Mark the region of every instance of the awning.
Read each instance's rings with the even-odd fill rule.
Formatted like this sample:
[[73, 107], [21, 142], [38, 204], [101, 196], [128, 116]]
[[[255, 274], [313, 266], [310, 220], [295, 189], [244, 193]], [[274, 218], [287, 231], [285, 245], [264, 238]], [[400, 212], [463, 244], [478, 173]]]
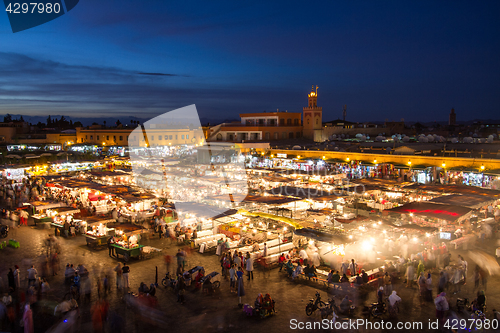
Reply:
[[308, 228], [301, 228], [303, 229], [298, 229], [293, 232], [297, 235], [313, 239], [324, 242], [331, 242], [337, 244], [341, 244], [346, 243], [347, 239], [344, 236], [331, 234], [323, 232]]
[[425, 185], [416, 184], [405, 187], [405, 189], [418, 191], [418, 190], [431, 192], [442, 193], [465, 194], [470, 194], [484, 196], [492, 197], [500, 199], [500, 190], [487, 189], [483, 188], [463, 185]]
[[429, 217], [441, 219], [453, 222], [466, 218], [473, 210], [470, 208], [464, 207], [451, 205], [434, 203], [428, 202], [413, 202], [399, 207], [387, 210], [390, 213], [409, 214], [411, 213], [416, 215]]
[[439, 197], [437, 197], [429, 201], [429, 202], [441, 204], [445, 204], [465, 207], [473, 209], [477, 209], [481, 207], [485, 206], [497, 200], [496, 198], [490, 198], [486, 196], [482, 196], [467, 194], [463, 195], [457, 194], [451, 195], [446, 195]]
[[333, 196], [334, 194], [322, 189], [311, 188], [301, 187], [285, 186], [281, 186], [267, 191], [267, 193], [274, 195], [292, 196], [294, 197], [307, 199], [316, 197]]

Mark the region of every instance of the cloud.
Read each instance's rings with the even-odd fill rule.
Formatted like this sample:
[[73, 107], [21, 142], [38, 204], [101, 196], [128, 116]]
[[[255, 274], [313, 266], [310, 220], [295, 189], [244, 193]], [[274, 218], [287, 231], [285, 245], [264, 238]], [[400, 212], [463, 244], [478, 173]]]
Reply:
[[72, 65], [28, 56], [21, 54], [0, 52], [0, 114], [11, 113], [33, 115], [61, 114], [76, 117], [84, 117], [114, 115], [136, 115], [140, 113], [142, 117], [153, 116], [191, 104], [196, 104], [201, 115], [210, 117], [220, 114], [237, 117], [238, 113], [266, 109], [262, 105], [268, 100], [276, 98], [276, 90], [270, 91], [264, 87], [255, 87], [235, 86], [229, 82], [224, 85], [217, 85], [212, 82], [206, 82], [207, 78], [189, 77], [181, 74], [131, 71], [118, 68], [93, 66]]
[[136, 73], [140, 75], [158, 76], [162, 76], [177, 77], [187, 77], [189, 76], [176, 74], [164, 73], [154, 73], [142, 72]]

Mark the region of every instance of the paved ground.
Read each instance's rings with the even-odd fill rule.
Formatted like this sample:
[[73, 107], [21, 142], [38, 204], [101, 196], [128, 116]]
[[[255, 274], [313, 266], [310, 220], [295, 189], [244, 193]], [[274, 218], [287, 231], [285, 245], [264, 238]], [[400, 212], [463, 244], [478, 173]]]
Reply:
[[[242, 302], [253, 304], [258, 292], [270, 293], [275, 300], [278, 312], [276, 316], [263, 319], [252, 317], [246, 317], [238, 306], [237, 295], [229, 293], [229, 283], [223, 280], [219, 292], [212, 296], [203, 295], [199, 292], [187, 291], [185, 305], [178, 304], [173, 292], [160, 287], [157, 294], [164, 322], [158, 327], [136, 319], [134, 310], [127, 307], [123, 299], [123, 294], [114, 287], [107, 297], [111, 309], [124, 320], [125, 332], [164, 332], [174, 330], [186, 332], [256, 332], [263, 329], [269, 332], [282, 332], [291, 331], [290, 322], [293, 318], [300, 322], [322, 321], [318, 312], [309, 317], [305, 316], [305, 305], [318, 289], [324, 300], [334, 295], [327, 293], [323, 286], [309, 281], [293, 282], [275, 268], [267, 272], [256, 269], [255, 280], [249, 282], [245, 280], [245, 295]], [[88, 249], [83, 235], [72, 238], [58, 238], [62, 248], [60, 276], [48, 277], [52, 290], [47, 302], [57, 304], [69, 289], [64, 283], [62, 274], [65, 263], [84, 264], [90, 270], [93, 283], [92, 302], [97, 299], [96, 277], [108, 272], [112, 277], [111, 286], [115, 285], [114, 274], [110, 271], [117, 263], [116, 259], [109, 257], [107, 249], [96, 251]], [[43, 240], [53, 229], [43, 230], [30, 225], [13, 231], [9, 236], [18, 240], [22, 247], [18, 249], [8, 248], [0, 251], [0, 273], [5, 282], [8, 268], [18, 264], [25, 278], [27, 269], [31, 263], [37, 264], [43, 251]], [[406, 322], [415, 321], [423, 322], [426, 329], [429, 319], [435, 320], [435, 306], [431, 303], [420, 304], [417, 289], [407, 289], [400, 283], [394, 286], [403, 299], [399, 319]], [[166, 270], [162, 255], [150, 259], [140, 260], [131, 260], [130, 286], [132, 291], [137, 292], [140, 282], [153, 283], [155, 278], [155, 268], [158, 267], [160, 282]], [[213, 253], [200, 254], [195, 252], [189, 256], [187, 268], [199, 265], [204, 267], [207, 273], [220, 270], [217, 256]], [[491, 277], [488, 282], [487, 299], [489, 312], [487, 317], [492, 318], [492, 308], [500, 309], [500, 284], [497, 277]], [[90, 304], [84, 303], [80, 305], [80, 316], [74, 332], [92, 332]], [[35, 307], [35, 332], [43, 332], [55, 322], [53, 316], [43, 314], [40, 307]], [[163, 254], [176, 254], [178, 247], [166, 241], [157, 239], [143, 240], [143, 244], [164, 249]], [[473, 298], [472, 263], [469, 259], [469, 282], [458, 295], [451, 295], [449, 304], [454, 305], [457, 296]], [[373, 291], [364, 297], [356, 297], [355, 302], [358, 310], [354, 318], [361, 318], [361, 306], [375, 300], [375, 292]], [[480, 245], [490, 253], [494, 253], [495, 239]], [[460, 254], [467, 258], [467, 251], [453, 251], [453, 258]], [[380, 332], [385, 330], [371, 330], [362, 329], [358, 331]], [[435, 273], [433, 279], [436, 285], [438, 277]], [[336, 299], [339, 303], [342, 295], [336, 295]]]

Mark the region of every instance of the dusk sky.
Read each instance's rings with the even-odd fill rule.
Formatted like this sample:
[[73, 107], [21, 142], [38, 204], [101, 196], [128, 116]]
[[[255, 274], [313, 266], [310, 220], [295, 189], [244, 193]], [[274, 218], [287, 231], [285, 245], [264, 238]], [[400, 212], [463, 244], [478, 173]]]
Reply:
[[347, 119], [353, 121], [376, 121], [404, 119], [410, 121], [441, 121], [447, 119], [450, 109], [454, 107], [459, 121], [480, 118], [500, 119], [500, 1], [340, 1], [336, 2], [250, 1], [213, 2], [209, 1], [141, 1], [82, 0], [72, 11], [53, 21], [26, 31], [12, 33], [6, 13], [0, 14], [0, 114], [49, 115], [68, 115], [75, 118], [84, 117], [135, 116], [146, 118], [195, 103], [201, 117], [215, 119], [237, 119], [239, 113], [284, 110], [301, 113], [312, 85], [318, 85], [318, 104], [323, 107], [323, 121], [341, 118], [343, 105], [347, 104]]

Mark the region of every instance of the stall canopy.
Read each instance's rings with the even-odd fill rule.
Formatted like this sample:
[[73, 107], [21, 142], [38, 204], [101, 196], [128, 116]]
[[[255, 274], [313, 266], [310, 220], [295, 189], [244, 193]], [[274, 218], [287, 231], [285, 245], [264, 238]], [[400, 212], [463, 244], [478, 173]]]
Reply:
[[345, 236], [330, 234], [325, 232], [323, 232], [308, 228], [301, 228], [303, 229], [298, 229], [293, 232], [297, 235], [317, 240], [318, 241], [327, 242], [331, 242], [337, 244], [343, 244], [349, 241], [344, 237]]
[[261, 178], [269, 182], [286, 183], [294, 181], [295, 180], [286, 177], [276, 176], [265, 176]]
[[116, 222], [115, 219], [104, 217], [96, 217], [93, 216], [89, 217], [85, 217], [85, 222], [87, 222], [87, 225], [91, 225], [103, 223], [103, 224], [108, 223], [112, 223]]
[[425, 216], [428, 217], [441, 219], [453, 222], [466, 218], [473, 210], [470, 208], [464, 207], [451, 205], [434, 203], [428, 202], [413, 202], [399, 207], [388, 210], [387, 211], [391, 213], [408, 214], [412, 213], [415, 215]]
[[453, 195], [447, 195], [439, 197], [434, 198], [429, 202], [435, 203], [459, 206], [475, 209], [477, 209], [495, 201], [495, 198], [491, 198], [484, 196], [466, 194], [464, 195], [455, 194]]
[[267, 218], [287, 224], [297, 229], [298, 229], [302, 228], [302, 224], [301, 226], [296, 220], [290, 218], [259, 212], [250, 212], [246, 210], [242, 209], [238, 210], [238, 214], [240, 214], [246, 216], [260, 217]]
[[277, 187], [266, 192], [273, 195], [289, 196], [306, 199], [306, 198], [323, 197], [327, 196], [333, 198], [338, 198], [334, 193], [328, 192], [322, 189], [311, 188], [299, 187], [285, 186]]
[[388, 179], [372, 178], [366, 178], [364, 179], [355, 179], [350, 181], [351, 183], [363, 185], [378, 186], [385, 188], [402, 187], [408, 186], [414, 184], [410, 182], [399, 182], [395, 180]]
[[[286, 204], [292, 202], [302, 200], [300, 199], [287, 197], [273, 196], [262, 196], [248, 195], [244, 197], [236, 194], [237, 195], [232, 195], [234, 202], [251, 203], [258, 203], [272, 205], [279, 205]], [[207, 199], [215, 200], [228, 201], [229, 196], [225, 195], [220, 196], [212, 196]]]
[[417, 190], [442, 193], [467, 194], [485, 196], [487, 196], [499, 199], [500, 197], [500, 190], [486, 189], [477, 187], [462, 185], [425, 185], [416, 184], [405, 187], [405, 189], [419, 191]]

